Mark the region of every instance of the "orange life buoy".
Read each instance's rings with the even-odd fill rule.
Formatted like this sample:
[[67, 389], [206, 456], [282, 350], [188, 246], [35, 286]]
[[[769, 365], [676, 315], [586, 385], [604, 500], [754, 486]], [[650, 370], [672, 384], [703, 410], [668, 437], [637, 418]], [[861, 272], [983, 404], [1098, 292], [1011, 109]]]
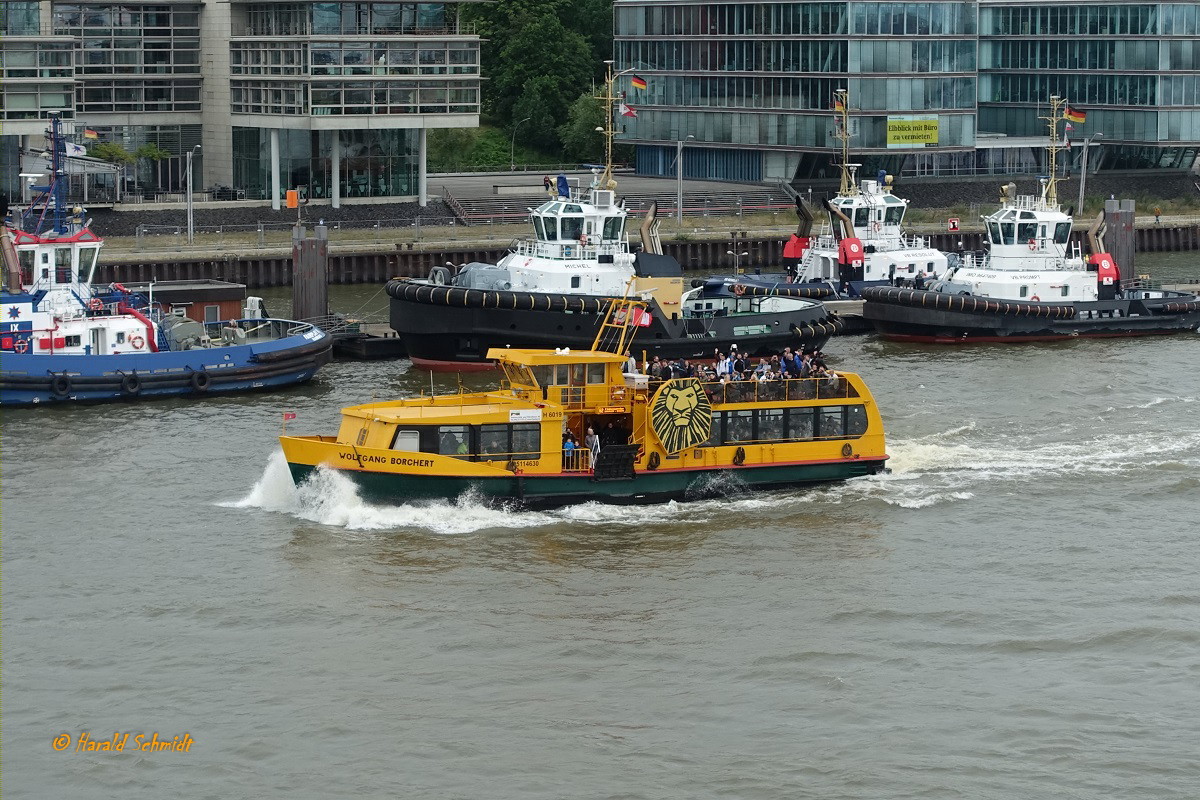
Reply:
[[15, 352], [23, 354], [29, 352], [30, 343], [28, 339], [17, 339], [14, 345]]
[[875, 232], [879, 232], [881, 229], [881, 223], [877, 222], [874, 222], [872, 227]]
[[746, 290], [746, 286], [742, 284], [738, 283], [739, 284], [734, 284], [733, 289], [735, 295], [740, 297], [744, 295]]
[[88, 307], [90, 310], [97, 311], [102, 310], [104, 306], [103, 302], [99, 298], [93, 297], [88, 302]]
[[1028, 246], [1031, 251], [1037, 251], [1037, 243], [1035, 239], [1029, 239]]
[[1036, 295], [1034, 295], [1030, 297], [1030, 301], [1035, 302], [1040, 302], [1040, 297]]
[[145, 341], [143, 337], [139, 335], [134, 335], [136, 336], [131, 337], [129, 341], [130, 344], [133, 349], [138, 350], [142, 349], [145, 345]]

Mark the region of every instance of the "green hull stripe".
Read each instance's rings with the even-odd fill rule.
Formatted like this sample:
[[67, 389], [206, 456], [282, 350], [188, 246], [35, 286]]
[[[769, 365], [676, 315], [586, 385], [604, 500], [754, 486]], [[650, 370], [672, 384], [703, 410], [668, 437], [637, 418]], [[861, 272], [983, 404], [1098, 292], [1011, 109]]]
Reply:
[[[835, 481], [877, 473], [885, 467], [883, 460], [856, 460], [844, 462], [732, 468], [698, 471], [665, 471], [639, 472], [633, 480], [594, 481], [587, 475], [561, 477], [536, 475], [489, 478], [469, 478], [347, 471], [338, 472], [355, 482], [364, 500], [392, 503], [429, 499], [453, 498], [471, 489], [486, 498], [534, 502], [551, 502], [590, 497], [598, 500], [637, 501], [642, 499], [699, 496], [709, 493], [719, 495], [723, 486], [734, 487], [762, 488]], [[313, 466], [288, 463], [295, 483], [300, 483], [315, 470]]]

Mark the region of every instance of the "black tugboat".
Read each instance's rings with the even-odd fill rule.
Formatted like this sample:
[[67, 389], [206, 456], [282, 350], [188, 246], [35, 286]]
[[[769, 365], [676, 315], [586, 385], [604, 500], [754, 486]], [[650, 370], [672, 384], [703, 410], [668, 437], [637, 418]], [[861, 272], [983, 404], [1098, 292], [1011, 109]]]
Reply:
[[[627, 212], [617, 199], [610, 166], [597, 173], [588, 190], [574, 192], [560, 175], [555, 196], [531, 212], [534, 238], [520, 241], [497, 264], [471, 263], [454, 273], [449, 267], [435, 267], [427, 280], [397, 279], [387, 283], [391, 323], [415, 364], [427, 369], [457, 370], [492, 367], [486, 353], [494, 347], [587, 349], [593, 340], [602, 310], [612, 298], [638, 298], [647, 305], [638, 320], [638, 355], [693, 359], [713, 357], [714, 350], [728, 351], [733, 347], [757, 355], [782, 350], [785, 346], [820, 349], [843, 325], [818, 299], [834, 295], [831, 286], [775, 284], [738, 277], [701, 281], [686, 287], [680, 263], [661, 253], [653, 205], [641, 225], [642, 253], [631, 253], [626, 232]], [[609, 166], [613, 142], [614, 78], [610, 67], [603, 99], [609, 111], [605, 138]]]
[[1057, 131], [1067, 103], [1059, 97], [1052, 97], [1050, 117], [1050, 176], [1042, 179], [1042, 192], [1036, 196], [1017, 196], [1015, 184], [1002, 188], [1001, 208], [984, 219], [989, 250], [984, 254], [966, 256], [930, 285], [911, 288], [879, 286], [864, 288], [864, 316], [882, 336], [891, 340], [942, 343], [1041, 341], [1080, 337], [1123, 337], [1195, 331], [1200, 325], [1200, 299], [1196, 295], [1161, 289], [1141, 280], [1121, 280], [1120, 268], [1094, 231], [1091, 237], [1092, 254], [1085, 262], [1079, 245], [1070, 241], [1072, 218], [1057, 205], [1055, 168], [1060, 142]]

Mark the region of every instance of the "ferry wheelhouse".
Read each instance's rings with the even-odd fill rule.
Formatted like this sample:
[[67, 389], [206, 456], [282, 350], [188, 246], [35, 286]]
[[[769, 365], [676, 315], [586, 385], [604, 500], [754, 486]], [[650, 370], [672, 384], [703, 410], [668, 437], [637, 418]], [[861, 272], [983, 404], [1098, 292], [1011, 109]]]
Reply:
[[[599, 336], [589, 351], [494, 349], [487, 354], [502, 368], [504, 379], [497, 390], [418, 397], [346, 407], [336, 436], [281, 436], [281, 445], [294, 480], [299, 484], [323, 466], [351, 478], [366, 499], [394, 503], [455, 496], [470, 490], [489, 500], [549, 506], [589, 500], [624, 503], [696, 498], [740, 488], [790, 487], [869, 475], [883, 470], [886, 459], [882, 418], [871, 394], [859, 375], [843, 372], [830, 378], [710, 383], [688, 378], [652, 384], [645, 375], [626, 372], [626, 336], [605, 347]], [[610, 310], [601, 330], [632, 327], [626, 321], [636, 314]], [[564, 449], [568, 434], [584, 446]]]

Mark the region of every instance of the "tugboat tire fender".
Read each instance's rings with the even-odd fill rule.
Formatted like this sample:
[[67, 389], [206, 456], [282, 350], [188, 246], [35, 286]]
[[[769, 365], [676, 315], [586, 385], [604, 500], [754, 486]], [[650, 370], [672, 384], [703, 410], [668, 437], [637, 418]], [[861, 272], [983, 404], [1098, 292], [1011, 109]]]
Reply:
[[744, 447], [739, 446], [735, 452], [733, 459], [733, 464], [736, 466], [740, 466], [744, 464], [746, 456], [746, 453]]
[[197, 392], [205, 392], [211, 387], [211, 377], [208, 372], [204, 370], [200, 370], [191, 373], [189, 380], [190, 385], [193, 390]]
[[952, 295], [923, 290], [876, 286], [863, 289], [863, 297], [869, 301], [897, 305], [931, 308], [972, 313], [988, 313], [1014, 316], [1043, 317], [1050, 319], [1072, 319], [1077, 315], [1074, 305], [1045, 303], [994, 301], [973, 296]]
[[71, 381], [69, 376], [64, 373], [53, 376], [51, 383], [51, 390], [54, 395], [61, 398], [69, 395], [71, 390]]
[[121, 391], [123, 395], [135, 396], [140, 393], [141, 387], [141, 379], [134, 373], [123, 375], [121, 382]]
[[652, 471], [658, 469], [661, 463], [661, 458], [659, 453], [655, 451], [650, 453], [647, 464], [647, 468]]

